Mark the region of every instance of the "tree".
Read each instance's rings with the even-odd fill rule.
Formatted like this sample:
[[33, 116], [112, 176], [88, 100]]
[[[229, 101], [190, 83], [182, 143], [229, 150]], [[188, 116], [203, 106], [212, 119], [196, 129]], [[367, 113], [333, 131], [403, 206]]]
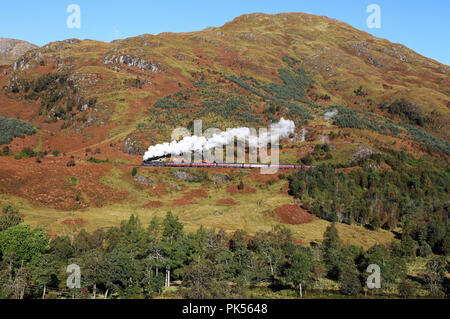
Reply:
[[101, 268], [102, 274], [98, 277], [103, 278], [103, 283], [106, 288], [105, 297], [106, 298], [110, 289], [120, 293], [128, 294], [128, 296], [137, 294], [135, 288], [140, 282], [140, 278], [141, 274], [139, 272], [137, 263], [132, 254], [127, 251], [127, 249], [120, 245], [105, 255], [103, 264], [101, 262]]
[[168, 243], [173, 244], [175, 240], [179, 239], [183, 234], [183, 224], [179, 222], [178, 217], [174, 216], [169, 210], [166, 215], [165, 219], [163, 221], [163, 231], [162, 235], [164, 240], [170, 242]]
[[84, 229], [82, 229], [77, 235], [74, 240], [72, 245], [73, 247], [74, 255], [79, 256], [88, 251], [92, 249], [93, 247], [91, 246], [90, 237], [89, 233]]
[[362, 292], [362, 287], [361, 282], [359, 278], [359, 274], [355, 266], [353, 265], [348, 265], [350, 266], [344, 268], [346, 269], [342, 272], [340, 281], [340, 290], [342, 294], [350, 296], [355, 296]]
[[189, 299], [202, 299], [225, 298], [229, 295], [229, 290], [221, 275], [222, 273], [220, 266], [216, 265], [209, 260], [206, 259], [195, 262], [186, 267], [183, 273], [183, 287], [185, 287], [184, 296]]
[[439, 248], [439, 245], [446, 234], [446, 230], [447, 230], [445, 225], [439, 218], [435, 217], [429, 222], [428, 226], [427, 237], [427, 241], [430, 245], [433, 250], [434, 251], [438, 252]]
[[60, 236], [55, 238], [50, 241], [50, 252], [55, 260], [61, 263], [65, 263], [67, 260], [73, 256], [73, 248], [71, 244], [70, 240], [68, 236]]
[[312, 276], [313, 262], [313, 258], [311, 250], [307, 248], [300, 247], [296, 250], [291, 258], [291, 262], [290, 266], [286, 271], [286, 276], [287, 280], [293, 284], [294, 286], [299, 288], [299, 296], [302, 297], [303, 295], [302, 289], [307, 288], [311, 281]]
[[15, 207], [11, 205], [7, 205], [2, 209], [2, 213], [3, 213], [0, 217], [0, 232], [17, 225], [23, 222], [23, 220], [20, 216], [19, 214], [19, 210]]
[[309, 154], [308, 154], [303, 158], [301, 159], [301, 163], [304, 165], [312, 165], [313, 161], [313, 159], [311, 155]]
[[444, 296], [442, 284], [446, 275], [447, 259], [442, 256], [438, 256], [431, 259], [426, 265], [425, 280], [431, 296], [436, 297], [440, 297]]
[[30, 267], [32, 272], [32, 279], [36, 287], [42, 288], [42, 299], [45, 299], [47, 288], [52, 285], [57, 287], [58, 281], [58, 268], [56, 262], [53, 255], [50, 254], [36, 255], [30, 263]]
[[399, 257], [395, 256], [390, 256], [388, 251], [384, 245], [380, 244], [376, 244], [367, 250], [362, 268], [365, 269], [371, 264], [375, 264], [379, 266], [381, 271], [382, 288], [388, 284], [395, 285], [401, 281], [405, 278], [407, 274], [407, 270], [405, 260]]
[[165, 277], [163, 273], [159, 272], [159, 268], [163, 265], [164, 261], [164, 257], [162, 257], [160, 249], [153, 251], [155, 252], [142, 262], [143, 273], [143, 277], [141, 283], [143, 290], [143, 292], [146, 297], [153, 298], [155, 294], [161, 293], [165, 285]]
[[49, 239], [48, 237], [41, 228], [37, 228], [31, 229], [29, 225], [16, 225], [0, 233], [0, 249], [3, 254], [3, 259], [7, 258], [12, 266], [16, 265], [17, 266], [27, 263], [35, 256], [45, 253], [49, 250]]
[[433, 253], [431, 248], [429, 244], [425, 241], [422, 241], [419, 247], [418, 254], [421, 257], [428, 257]]
[[443, 240], [442, 239], [441, 249], [443, 254], [447, 256], [450, 256], [450, 225], [449, 223], [446, 234]]
[[255, 235], [255, 239], [251, 241], [253, 248], [256, 253], [258, 258], [262, 261], [261, 265], [264, 265], [264, 270], [259, 275], [270, 275], [273, 279], [278, 273], [283, 260], [284, 256], [283, 252], [278, 243], [272, 240], [270, 233], [260, 231]]
[[392, 253], [393, 255], [397, 257], [404, 258], [415, 257], [416, 255], [416, 244], [417, 244], [411, 237], [411, 236], [406, 233], [402, 235], [402, 239], [400, 243], [401, 244], [395, 243], [393, 243], [392, 248], [393, 246]]
[[183, 231], [183, 224], [178, 221], [178, 217], [176, 217], [169, 211], [163, 221], [162, 244], [164, 255], [168, 258], [165, 264], [166, 272], [166, 286], [169, 287], [171, 278], [171, 270], [177, 270], [181, 268], [186, 261], [189, 248], [190, 248], [187, 243], [186, 237]]
[[327, 267], [327, 271], [328, 275], [331, 279], [338, 280], [340, 277], [342, 270], [342, 266], [341, 262], [343, 245], [339, 237], [338, 231], [334, 222], [329, 226], [328, 226], [324, 234], [323, 246], [324, 254], [324, 260]]
[[100, 285], [105, 288], [108, 284], [109, 271], [104, 267], [105, 263], [105, 259], [103, 251], [98, 250], [93, 250], [87, 252], [82, 255], [80, 265], [83, 269], [82, 274], [83, 285], [87, 287], [92, 288], [93, 298], [96, 299], [97, 293], [97, 289]]
[[142, 224], [138, 216], [131, 215], [127, 222], [122, 222], [119, 231], [119, 242], [122, 246], [126, 247], [129, 252], [132, 253], [135, 258], [140, 258], [146, 256], [148, 253], [148, 247], [147, 247], [149, 240], [148, 234], [142, 225]]

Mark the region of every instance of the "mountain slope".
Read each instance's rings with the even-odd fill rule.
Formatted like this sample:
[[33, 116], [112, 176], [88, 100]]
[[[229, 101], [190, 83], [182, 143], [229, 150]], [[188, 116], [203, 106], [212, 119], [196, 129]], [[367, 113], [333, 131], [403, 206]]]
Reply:
[[[27, 53], [6, 70], [0, 80], [5, 89], [0, 99], [0, 114], [12, 117], [20, 117], [53, 130], [49, 117], [60, 124], [54, 133], [59, 132], [62, 124], [66, 135], [84, 135], [86, 141], [83, 145], [95, 144], [114, 137], [121, 139], [145, 118], [151, 116], [152, 105], [159, 99], [175, 92], [192, 88], [194, 83], [203, 77], [215, 85], [225, 80], [222, 75], [244, 75], [267, 83], [281, 83], [277, 69], [287, 66], [283, 59], [287, 57], [296, 60], [295, 67], [302, 67], [316, 83], [308, 89], [308, 99], [323, 105], [342, 105], [375, 113], [409, 123], [410, 119], [401, 111], [387, 113], [387, 108], [392, 102], [405, 98], [405, 113], [411, 111], [419, 117], [424, 129], [439, 137], [448, 137], [449, 103], [449, 67], [422, 56], [401, 45], [373, 37], [346, 24], [328, 18], [296, 13], [271, 15], [259, 14], [244, 15], [221, 27], [190, 33], [147, 35], [106, 43], [88, 40], [69, 40], [53, 43]], [[64, 74], [70, 79], [60, 91], [77, 90], [76, 94], [66, 94], [67, 101], [62, 99], [43, 112], [39, 112], [42, 96], [26, 94], [23, 90], [43, 74]], [[167, 130], [157, 139], [165, 140], [174, 123], [168, 122]], [[252, 113], [261, 113], [263, 105], [251, 105]], [[95, 108], [85, 106], [88, 98], [96, 98]], [[67, 104], [77, 104], [79, 111], [67, 111]], [[64, 151], [77, 149], [82, 145], [64, 145]], [[198, 106], [198, 96], [191, 96], [191, 104]], [[230, 89], [222, 85], [216, 88], [222, 92]], [[53, 108], [59, 103], [56, 116]], [[52, 136], [46, 136], [52, 145]], [[63, 125], [61, 113], [66, 117]], [[34, 103], [34, 107], [22, 106]], [[16, 105], [12, 109], [5, 105]]]
[[[171, 209], [186, 212], [186, 220], [192, 227], [200, 217], [194, 211], [201, 208], [201, 220], [207, 219], [216, 227], [225, 220], [209, 215], [218, 208], [205, 200], [198, 205], [182, 197], [173, 202], [171, 196], [187, 187], [184, 182], [176, 181], [169, 171], [152, 171], [137, 181], [128, 176], [128, 165], [138, 165], [146, 148], [152, 144], [168, 141], [175, 127], [191, 127], [193, 119], [203, 119], [203, 129], [211, 127], [225, 128], [240, 126], [262, 127], [283, 117], [295, 120], [296, 136], [282, 142], [281, 163], [296, 163], [308, 156], [314, 164], [330, 164], [352, 171], [365, 157], [402, 151], [427, 160], [421, 162], [408, 159], [408, 166], [423, 162], [445, 168], [449, 156], [450, 86], [449, 67], [420, 55], [402, 45], [377, 38], [341, 22], [329, 18], [297, 13], [269, 15], [256, 13], [239, 17], [221, 27], [195, 32], [146, 35], [105, 43], [100, 41], [71, 39], [52, 43], [29, 51], [9, 65], [0, 67], [0, 116], [24, 121], [33, 124], [37, 133], [15, 138], [8, 146], [7, 156], [0, 158], [0, 190], [5, 194], [26, 200], [25, 207], [36, 205], [61, 210], [64, 217], [67, 210], [91, 209], [98, 223], [105, 214], [102, 208], [117, 204], [113, 210], [129, 212], [130, 207], [144, 214]], [[257, 176], [247, 181], [257, 193], [238, 194], [240, 203], [236, 208], [258, 213], [250, 219], [257, 225], [266, 223], [267, 211], [292, 201], [282, 180], [278, 181], [267, 195], [261, 196], [259, 188], [270, 181]], [[41, 163], [29, 158], [27, 146], [41, 157]], [[261, 202], [278, 192], [282, 195], [264, 206]], [[207, 191], [217, 192], [216, 182], [208, 181]], [[76, 170], [66, 165], [72, 160], [76, 161]], [[382, 168], [389, 168], [389, 163], [375, 164]], [[236, 223], [244, 222], [244, 217], [237, 217]], [[112, 214], [109, 218], [108, 224], [114, 223]], [[234, 183], [231, 177], [224, 185]], [[41, 214], [31, 213], [37, 220]], [[228, 193], [222, 188], [224, 200]]]
[[4, 38], [0, 38], [0, 65], [5, 65], [13, 63], [16, 60], [22, 55], [29, 50], [37, 48], [39, 46], [20, 40]]

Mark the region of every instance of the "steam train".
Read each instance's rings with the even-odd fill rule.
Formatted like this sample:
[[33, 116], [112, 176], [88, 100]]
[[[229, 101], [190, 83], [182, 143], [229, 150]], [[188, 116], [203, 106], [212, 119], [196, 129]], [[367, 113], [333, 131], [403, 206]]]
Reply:
[[280, 169], [307, 169], [314, 168], [313, 166], [295, 165], [280, 165], [258, 164], [232, 163], [180, 163], [159, 161], [151, 159], [152, 160], [146, 160], [142, 162], [141, 166], [152, 167], [186, 167], [209, 168], [215, 168], [213, 167], [222, 168], [234, 168], [255, 169], [259, 169], [271, 166], [272, 167]]

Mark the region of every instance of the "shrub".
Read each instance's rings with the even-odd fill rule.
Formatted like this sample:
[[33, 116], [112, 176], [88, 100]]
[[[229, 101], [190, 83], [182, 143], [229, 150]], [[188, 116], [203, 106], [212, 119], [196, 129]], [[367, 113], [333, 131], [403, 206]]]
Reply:
[[309, 154], [308, 154], [303, 158], [301, 159], [301, 163], [305, 165], [312, 165], [313, 161], [313, 159], [311, 155]]
[[37, 154], [29, 147], [24, 147], [26, 148], [23, 148], [19, 155], [22, 158], [28, 158], [33, 157]]
[[26, 135], [32, 135], [36, 133], [35, 128], [30, 124], [18, 119], [12, 119], [0, 116], [0, 144], [9, 144], [14, 137], [19, 137], [23, 138]]
[[416, 296], [416, 288], [414, 284], [411, 280], [405, 279], [398, 285], [398, 290], [401, 297], [404, 298], [412, 298]]
[[6, 205], [8, 206], [3, 207], [2, 212], [3, 213], [0, 217], [0, 232], [17, 225], [23, 221], [19, 214], [19, 210], [14, 206], [10, 205]]
[[101, 164], [109, 163], [109, 160], [100, 160], [93, 157], [90, 157], [87, 161], [87, 162]]
[[355, 296], [362, 292], [362, 287], [358, 274], [355, 270], [347, 270], [342, 272], [342, 277], [340, 280], [340, 290], [343, 295]]
[[2, 155], [6, 156], [10, 154], [10, 148], [8, 146], [4, 146], [2, 149], [1, 153], [0, 154], [1, 155]]
[[358, 88], [359, 89], [354, 90], [354, 92], [356, 96], [360, 96], [363, 97], [368, 95], [368, 92], [364, 89], [362, 85]]
[[423, 126], [426, 120], [422, 116], [421, 112], [417, 105], [411, 102], [409, 102], [404, 99], [399, 100], [395, 101], [388, 107], [388, 111], [390, 114], [399, 116], [400, 118], [408, 120], [410, 123], [420, 125], [418, 126]]
[[244, 184], [242, 180], [241, 179], [240, 183], [239, 183], [237, 188], [239, 189], [237, 190], [243, 190], [244, 188]]
[[138, 172], [136, 167], [133, 167], [132, 172], [133, 173], [131, 173], [133, 177], [137, 175], [137, 171]]

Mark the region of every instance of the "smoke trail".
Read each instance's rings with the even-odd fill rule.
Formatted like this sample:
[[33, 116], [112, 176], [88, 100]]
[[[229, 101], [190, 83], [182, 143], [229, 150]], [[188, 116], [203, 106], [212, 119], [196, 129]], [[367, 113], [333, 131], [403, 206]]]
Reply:
[[279, 135], [279, 138], [285, 138], [294, 132], [295, 126], [293, 121], [281, 118], [279, 122], [271, 124], [268, 132], [262, 133], [259, 137], [250, 135], [251, 131], [248, 127], [235, 128], [215, 134], [214, 134], [209, 138], [194, 135], [185, 137], [179, 141], [173, 141], [169, 143], [164, 143], [150, 146], [148, 150], [144, 155], [144, 160], [173, 155], [180, 155], [192, 152], [201, 152], [213, 149], [218, 147], [222, 147], [228, 143], [229, 139], [235, 137], [261, 147], [267, 146], [270, 141], [271, 137], [270, 133]]

